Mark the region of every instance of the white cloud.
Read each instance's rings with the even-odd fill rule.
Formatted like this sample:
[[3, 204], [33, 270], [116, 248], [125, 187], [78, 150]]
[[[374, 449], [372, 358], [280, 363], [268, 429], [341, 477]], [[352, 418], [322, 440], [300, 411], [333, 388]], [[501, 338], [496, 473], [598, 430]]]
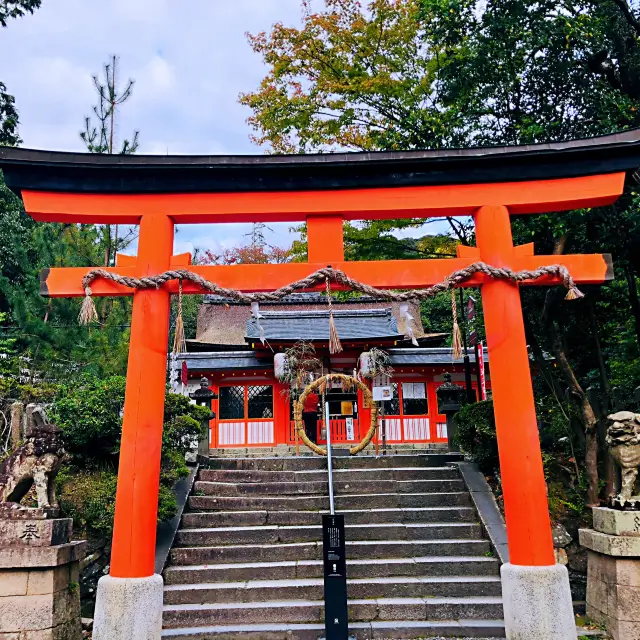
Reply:
[[[260, 58], [251, 50], [244, 33], [268, 30], [276, 21], [296, 25], [300, 17], [300, 0], [190, 0], [186, 2], [164, 0], [48, 0], [34, 15], [16, 20], [0, 31], [0, 59], [5, 61], [0, 76], [16, 99], [21, 121], [20, 133], [25, 147], [80, 151], [85, 150], [78, 133], [96, 101], [91, 76], [102, 73], [102, 66], [113, 53], [120, 57], [120, 80], [124, 84], [129, 77], [137, 80], [130, 100], [118, 110], [117, 137], [121, 140], [140, 130], [140, 153], [167, 154], [222, 154], [261, 153], [249, 140], [248, 111], [237, 103], [238, 93], [255, 90], [266, 71]], [[192, 251], [197, 247], [216, 251], [246, 242], [249, 225], [181, 225], [175, 240], [176, 252]], [[289, 224], [274, 224], [267, 240], [273, 245], [288, 246], [296, 235], [288, 233]], [[126, 252], [136, 250], [133, 244]]]
[[147, 100], [150, 96], [160, 98], [161, 94], [165, 94], [175, 87], [176, 79], [174, 71], [171, 65], [165, 60], [156, 54], [148, 63], [137, 81], [136, 91], [141, 91], [146, 93]]

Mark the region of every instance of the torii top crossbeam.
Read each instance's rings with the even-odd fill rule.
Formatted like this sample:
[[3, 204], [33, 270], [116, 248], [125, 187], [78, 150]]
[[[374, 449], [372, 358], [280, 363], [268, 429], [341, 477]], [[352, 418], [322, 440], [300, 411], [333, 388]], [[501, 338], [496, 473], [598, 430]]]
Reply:
[[[189, 256], [173, 256], [174, 223], [307, 221], [310, 263], [277, 265], [191, 266], [193, 271], [220, 285], [245, 291], [269, 291], [295, 281], [328, 264], [378, 288], [417, 288], [437, 283], [453, 271], [478, 260], [517, 271], [559, 263], [566, 266], [577, 283], [600, 283], [612, 278], [611, 260], [603, 255], [534, 256], [533, 246], [513, 247], [509, 215], [558, 211], [611, 204], [623, 191], [626, 175], [640, 166], [640, 137], [637, 131], [568, 143], [462, 150], [283, 156], [195, 157], [149, 156], [107, 156], [0, 148], [0, 164], [8, 185], [21, 194], [27, 212], [39, 221], [141, 224], [137, 258], [121, 257], [112, 271], [131, 276], [155, 275], [172, 267], [189, 265]], [[92, 284], [93, 295], [134, 295], [133, 311], [111, 570], [112, 576], [134, 578], [152, 575], [153, 568], [170, 294], [178, 288], [174, 281], [155, 290], [133, 290], [100, 278]], [[492, 381], [511, 563], [528, 566], [553, 565], [554, 557], [518, 285], [477, 275], [464, 286], [481, 285]], [[456, 259], [344, 262], [342, 222], [346, 220], [443, 216], [475, 216], [477, 248], [462, 248]], [[81, 280], [90, 267], [46, 269], [42, 281], [42, 294], [57, 297], [84, 296]], [[532, 284], [555, 284], [557, 279], [549, 276]], [[186, 293], [201, 292], [190, 282], [183, 285]]]

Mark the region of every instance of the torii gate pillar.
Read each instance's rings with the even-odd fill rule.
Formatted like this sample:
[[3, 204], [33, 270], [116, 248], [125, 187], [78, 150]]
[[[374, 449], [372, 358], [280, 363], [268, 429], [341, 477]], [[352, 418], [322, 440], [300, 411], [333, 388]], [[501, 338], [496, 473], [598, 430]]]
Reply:
[[[99, 640], [116, 640], [122, 636], [138, 640], [156, 640], [160, 637], [162, 624], [163, 578], [154, 573], [155, 555], [155, 535], [157, 524], [157, 499], [159, 488], [167, 356], [166, 347], [169, 333], [170, 293], [165, 289], [139, 290], [134, 293], [131, 332], [119, 467], [110, 574], [99, 580], [94, 619], [94, 639]], [[140, 221], [139, 245], [136, 265], [142, 274], [151, 275], [169, 269], [173, 252], [174, 224], [170, 217], [161, 215], [143, 215]]]
[[[482, 285], [483, 310], [487, 343], [491, 356], [489, 360], [506, 519], [510, 562], [502, 565], [501, 570], [505, 626], [508, 640], [573, 640], [577, 637], [567, 568], [555, 562], [544, 475], [519, 288], [517, 284], [494, 279]], [[498, 267], [509, 266], [514, 254], [511, 228], [508, 209], [503, 206], [487, 206], [479, 209], [475, 215], [476, 239], [482, 261]]]

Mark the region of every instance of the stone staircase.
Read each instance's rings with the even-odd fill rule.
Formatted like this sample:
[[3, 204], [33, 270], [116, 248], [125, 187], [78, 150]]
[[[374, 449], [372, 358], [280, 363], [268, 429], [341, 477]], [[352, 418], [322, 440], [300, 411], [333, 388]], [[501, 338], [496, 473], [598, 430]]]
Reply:
[[[165, 570], [163, 638], [186, 639], [315, 640], [324, 636], [323, 587], [320, 512], [328, 512], [327, 460], [316, 456], [292, 458], [222, 458], [211, 460], [209, 469], [201, 469], [170, 555], [170, 564]], [[498, 561], [493, 558], [456, 465], [450, 464], [459, 459], [455, 454], [417, 454], [376, 457], [335, 458], [334, 482], [337, 512], [345, 514], [350, 636], [357, 638], [504, 638]]]

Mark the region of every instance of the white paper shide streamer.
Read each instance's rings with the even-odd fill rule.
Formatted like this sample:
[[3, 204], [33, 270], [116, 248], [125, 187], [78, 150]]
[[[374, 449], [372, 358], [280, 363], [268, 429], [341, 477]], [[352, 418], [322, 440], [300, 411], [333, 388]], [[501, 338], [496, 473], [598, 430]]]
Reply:
[[404, 322], [406, 330], [406, 335], [410, 338], [413, 345], [415, 346], [419, 346], [418, 342], [415, 336], [413, 328], [411, 324], [414, 319], [412, 315], [409, 312], [409, 305], [406, 303], [404, 303], [399, 305], [400, 317]]
[[259, 330], [260, 341], [264, 345], [266, 341], [265, 336], [265, 332], [263, 327], [260, 322], [260, 319], [264, 317], [260, 312], [259, 303], [257, 302], [251, 302], [251, 311], [252, 315], [256, 320], [257, 326]]

